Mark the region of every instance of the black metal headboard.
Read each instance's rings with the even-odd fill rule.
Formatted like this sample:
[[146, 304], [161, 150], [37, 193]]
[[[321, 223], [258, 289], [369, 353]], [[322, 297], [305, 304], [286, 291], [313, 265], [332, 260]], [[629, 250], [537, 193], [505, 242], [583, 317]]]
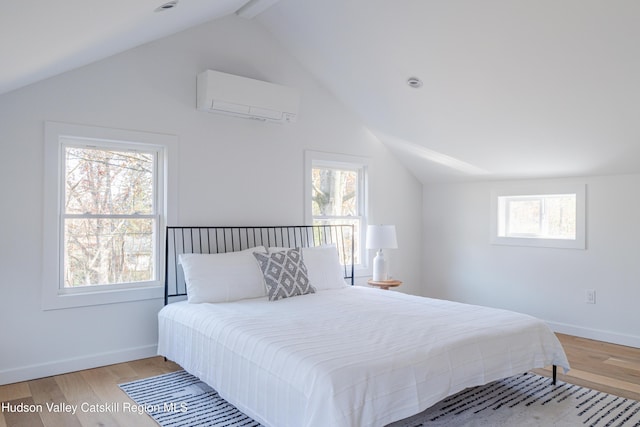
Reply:
[[186, 296], [186, 286], [182, 270], [178, 265], [178, 255], [184, 253], [207, 253], [212, 254], [238, 251], [257, 246], [274, 247], [311, 247], [329, 244], [337, 245], [340, 260], [344, 267], [344, 277], [354, 284], [354, 227], [350, 225], [329, 225], [303, 226], [256, 226], [222, 227], [168, 226], [166, 230], [165, 261], [165, 305], [169, 303], [170, 298]]

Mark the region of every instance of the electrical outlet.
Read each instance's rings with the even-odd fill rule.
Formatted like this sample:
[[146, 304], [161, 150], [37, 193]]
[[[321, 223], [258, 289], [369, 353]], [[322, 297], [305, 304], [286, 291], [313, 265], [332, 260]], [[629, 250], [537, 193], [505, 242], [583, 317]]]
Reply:
[[593, 289], [589, 289], [585, 290], [585, 303], [590, 304], [595, 304], [596, 302], [596, 291]]

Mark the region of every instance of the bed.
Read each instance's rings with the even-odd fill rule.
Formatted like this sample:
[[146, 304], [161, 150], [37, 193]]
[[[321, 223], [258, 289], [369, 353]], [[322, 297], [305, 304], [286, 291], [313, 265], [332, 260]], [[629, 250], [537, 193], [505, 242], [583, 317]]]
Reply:
[[[283, 427], [344, 426], [384, 426], [420, 412], [446, 397], [463, 389], [550, 365], [570, 368], [560, 343], [545, 323], [533, 317], [508, 311], [408, 295], [397, 292], [353, 286], [353, 229], [348, 226], [291, 227], [168, 227], [167, 232], [166, 306], [159, 313], [159, 352], [217, 390], [222, 397], [265, 426]], [[273, 300], [264, 269], [258, 268], [267, 290], [257, 297], [240, 298], [228, 289], [213, 296], [215, 303], [197, 302], [202, 290], [188, 284], [198, 282], [208, 290], [235, 280], [248, 281], [240, 272], [239, 262], [227, 259], [219, 262], [223, 254], [237, 252], [229, 257], [253, 259], [257, 268], [265, 258], [275, 258], [299, 246], [303, 265], [308, 263], [309, 284], [319, 284], [313, 292]], [[215, 275], [197, 270], [188, 262], [190, 258], [215, 260]], [[232, 271], [222, 271], [233, 263]]]

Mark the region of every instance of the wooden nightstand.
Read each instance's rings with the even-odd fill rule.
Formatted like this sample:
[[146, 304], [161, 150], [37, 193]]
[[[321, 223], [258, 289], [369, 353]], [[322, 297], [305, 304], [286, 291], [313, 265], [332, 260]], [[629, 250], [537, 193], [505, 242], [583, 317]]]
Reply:
[[381, 289], [388, 290], [393, 287], [397, 287], [401, 285], [403, 281], [395, 280], [375, 281], [371, 279], [370, 278], [367, 283], [372, 286], [378, 287]]

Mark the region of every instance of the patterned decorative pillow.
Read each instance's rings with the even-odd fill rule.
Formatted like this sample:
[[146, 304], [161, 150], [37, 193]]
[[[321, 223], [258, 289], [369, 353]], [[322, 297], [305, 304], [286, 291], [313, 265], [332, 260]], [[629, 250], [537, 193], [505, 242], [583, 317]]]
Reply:
[[304, 294], [315, 293], [315, 289], [311, 284], [308, 278], [307, 269], [305, 265], [299, 248], [283, 251], [273, 252], [268, 254], [256, 253], [253, 254], [257, 260], [264, 277], [267, 293], [270, 301], [272, 301]]

